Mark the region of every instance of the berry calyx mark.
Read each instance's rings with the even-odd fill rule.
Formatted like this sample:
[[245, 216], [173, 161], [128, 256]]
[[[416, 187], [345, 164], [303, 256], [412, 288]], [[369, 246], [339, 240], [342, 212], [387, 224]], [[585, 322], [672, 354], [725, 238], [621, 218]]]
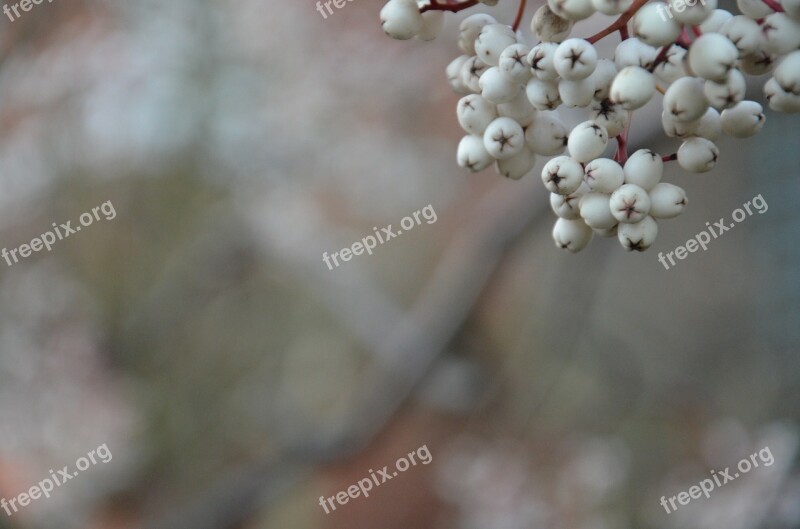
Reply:
[[635, 242], [628, 238], [626, 238], [626, 246], [629, 251], [637, 251], [641, 252], [647, 249], [643, 247], [643, 239], [639, 239], [639, 240]]

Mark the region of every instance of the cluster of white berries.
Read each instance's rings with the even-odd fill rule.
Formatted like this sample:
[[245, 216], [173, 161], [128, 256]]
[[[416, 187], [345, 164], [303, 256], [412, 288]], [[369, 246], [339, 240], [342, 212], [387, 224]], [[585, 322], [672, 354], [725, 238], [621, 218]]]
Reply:
[[[464, 94], [457, 104], [457, 120], [466, 133], [457, 147], [457, 163], [474, 173], [494, 164], [500, 174], [516, 180], [532, 171], [538, 156], [554, 156], [542, 169], [542, 181], [551, 194], [551, 206], [558, 218], [552, 233], [557, 246], [575, 252], [584, 248], [595, 235], [618, 238], [625, 249], [643, 251], [653, 244], [659, 229], [656, 220], [677, 217], [688, 203], [684, 189], [661, 181], [664, 161], [676, 160], [684, 170], [701, 174], [714, 168], [720, 155], [715, 142], [723, 132], [738, 139], [755, 135], [766, 121], [759, 102], [744, 100], [746, 83], [744, 75], [774, 74], [763, 87], [770, 109], [782, 112], [800, 112], [800, 0], [737, 0], [742, 16], [717, 8], [717, 0], [700, 2], [627, 0], [549, 0], [534, 13], [530, 26], [539, 43], [530, 47], [522, 33], [486, 14], [475, 14], [461, 21], [458, 45], [463, 53], [447, 66], [446, 75], [455, 93]], [[382, 29], [393, 38], [431, 40], [442, 30], [442, 13], [480, 3], [476, 0], [390, 0], [381, 12]], [[675, 154], [664, 156], [643, 148], [627, 157], [627, 131], [633, 111], [647, 104], [662, 92], [662, 124], [666, 135], [683, 141]], [[569, 38], [574, 23], [596, 13], [621, 16], [615, 25], [592, 39]], [[623, 38], [612, 58], [600, 58], [592, 42], [618, 30]], [[559, 107], [588, 109], [589, 118], [569, 130], [558, 111]], [[498, 0], [481, 0], [493, 6]]]

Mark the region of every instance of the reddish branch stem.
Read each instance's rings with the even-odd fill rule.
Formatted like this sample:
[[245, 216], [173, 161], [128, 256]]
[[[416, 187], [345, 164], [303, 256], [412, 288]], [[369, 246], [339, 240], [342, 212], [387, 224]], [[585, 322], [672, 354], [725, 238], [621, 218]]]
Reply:
[[628, 22], [634, 15], [648, 0], [635, 0], [631, 7], [616, 20], [616, 21], [606, 28], [598, 33], [586, 39], [589, 42], [593, 44], [605, 37], [625, 27], [627, 32], [627, 28], [626, 26]]
[[700, 26], [691, 26], [692, 31], [696, 37], [698, 37], [702, 36], [702, 32], [699, 27]]
[[777, 12], [784, 12], [784, 10], [780, 4], [775, 0], [762, 0], [764, 4], [765, 4], [772, 9]]
[[648, 69], [652, 74], [655, 70], [659, 64], [666, 61], [669, 49], [672, 45], [667, 45], [662, 47], [652, 64]]
[[518, 10], [512, 27], [515, 32], [517, 31], [522, 20], [526, 5], [526, 0], [520, 0]]
[[438, 0], [430, 0], [430, 4], [423, 6], [420, 10], [421, 12], [434, 11], [442, 11], [457, 12], [474, 6], [480, 4], [479, 0], [468, 0], [458, 3], [451, 3], [447, 0], [442, 1]]
[[672, 161], [677, 159], [677, 153], [673, 153], [673, 154], [662, 156], [662, 161], [665, 162]]

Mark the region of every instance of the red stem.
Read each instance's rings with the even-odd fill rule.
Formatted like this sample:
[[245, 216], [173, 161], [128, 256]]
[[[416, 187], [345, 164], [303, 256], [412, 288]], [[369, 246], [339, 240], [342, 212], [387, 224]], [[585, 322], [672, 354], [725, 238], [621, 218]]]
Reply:
[[692, 31], [696, 37], [698, 37], [702, 36], [702, 32], [699, 27], [700, 26], [691, 26]]
[[525, 10], [526, 4], [526, 0], [520, 0], [518, 10], [512, 28], [516, 32], [518, 29], [520, 24]]
[[780, 4], [775, 0], [762, 0], [766, 5], [772, 9], [777, 12], [784, 12], [784, 10]]
[[658, 65], [666, 60], [669, 49], [672, 45], [663, 46], [654, 60], [650, 68], [648, 69], [652, 74], [655, 70]]
[[469, 0], [459, 3], [452, 4], [447, 0], [442, 1], [438, 0], [430, 0], [429, 4], [424, 6], [419, 10], [423, 13], [429, 11], [442, 11], [457, 12], [474, 6], [480, 4], [479, 0]]
[[662, 156], [662, 161], [665, 162], [672, 161], [677, 159], [677, 153], [673, 153], [673, 154]]
[[616, 21], [606, 28], [598, 33], [586, 39], [589, 42], [593, 44], [611, 34], [622, 29], [634, 15], [648, 0], [635, 0], [629, 9], [619, 17]]

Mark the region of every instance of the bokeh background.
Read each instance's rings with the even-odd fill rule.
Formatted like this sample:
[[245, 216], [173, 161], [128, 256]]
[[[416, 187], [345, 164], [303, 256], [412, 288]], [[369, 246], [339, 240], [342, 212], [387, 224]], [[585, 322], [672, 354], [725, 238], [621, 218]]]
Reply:
[[[105, 442], [113, 456], [9, 518], [0, 511], [0, 529], [185, 529], [640, 529], [800, 528], [800, 472], [797, 465], [800, 383], [800, 247], [798, 240], [800, 186], [797, 118], [769, 113], [766, 127], [756, 139], [720, 141], [721, 162], [712, 173], [693, 176], [670, 164], [664, 178], [687, 189], [691, 204], [683, 216], [662, 224], [657, 243], [645, 254], [628, 254], [612, 239], [597, 239], [580, 255], [563, 254], [550, 240], [554, 216], [536, 170], [520, 182], [507, 181], [491, 171], [470, 176], [455, 165], [455, 149], [461, 134], [443, 68], [455, 57], [458, 16], [450, 16], [443, 37], [432, 43], [390, 41], [379, 29], [380, 0], [354, 0], [324, 20], [310, 0], [57, 1], [36, 6], [17, 21], [0, 18], [0, 246], [12, 248], [110, 199], [118, 213], [9, 268], [0, 261], [0, 497], [12, 498]], [[658, 502], [767, 446], [776, 460], [668, 516]], [[770, 206], [668, 271], [656, 259], [760, 193]], [[320, 258], [430, 204], [438, 218], [331, 271]], [[317, 502], [332, 495], [425, 444], [434, 458], [327, 515]], [[631, 146], [674, 152], [678, 144], [661, 136], [654, 109], [634, 115]], [[517, 3], [505, 0], [490, 11], [501, 21], [512, 21]], [[598, 18], [575, 27], [574, 35], [589, 35], [607, 22]], [[537, 2], [529, 2], [525, 29]], [[610, 57], [616, 36], [603, 48]]]

